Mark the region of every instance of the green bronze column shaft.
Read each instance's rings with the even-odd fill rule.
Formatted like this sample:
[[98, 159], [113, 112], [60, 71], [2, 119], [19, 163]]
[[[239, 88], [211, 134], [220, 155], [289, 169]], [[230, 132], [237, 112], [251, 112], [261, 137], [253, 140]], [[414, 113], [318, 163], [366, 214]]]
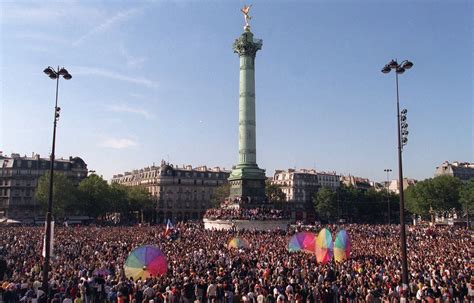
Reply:
[[234, 51], [240, 55], [240, 74], [239, 97], [239, 160], [238, 164], [246, 166], [256, 166], [256, 128], [255, 105], [255, 57], [256, 53], [261, 47], [261, 41], [253, 41], [253, 34], [249, 31], [245, 31], [234, 45]]

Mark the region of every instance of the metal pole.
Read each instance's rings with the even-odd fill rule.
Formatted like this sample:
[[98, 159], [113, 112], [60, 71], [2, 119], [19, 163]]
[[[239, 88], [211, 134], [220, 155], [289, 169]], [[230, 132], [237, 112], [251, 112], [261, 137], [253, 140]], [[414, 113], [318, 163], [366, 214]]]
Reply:
[[[42, 287], [47, 297], [49, 296], [48, 273], [49, 273], [50, 257], [51, 233], [52, 213], [53, 191], [54, 159], [55, 161], [55, 141], [56, 137], [57, 115], [58, 93], [59, 78], [60, 76], [58, 73], [57, 77], [56, 96], [54, 115], [53, 131], [52, 150], [50, 160], [50, 176], [49, 189], [48, 210], [46, 216], [46, 224], [45, 247], [45, 255], [43, 268], [43, 272]], [[58, 70], [59, 72], [59, 65]]]
[[391, 172], [391, 169], [387, 169], [385, 170], [387, 173], [387, 197], [388, 213], [388, 224], [389, 226], [391, 222], [390, 211], [390, 200], [389, 183], [390, 183], [389, 178], [389, 172]]
[[397, 110], [398, 148], [398, 154], [399, 176], [399, 188], [400, 210], [400, 241], [401, 247], [402, 269], [402, 276], [403, 288], [404, 290], [408, 288], [408, 268], [407, 259], [406, 236], [405, 224], [404, 209], [404, 199], [403, 182], [402, 159], [402, 155], [401, 134], [399, 96], [398, 74], [395, 70], [396, 78], [397, 102]]

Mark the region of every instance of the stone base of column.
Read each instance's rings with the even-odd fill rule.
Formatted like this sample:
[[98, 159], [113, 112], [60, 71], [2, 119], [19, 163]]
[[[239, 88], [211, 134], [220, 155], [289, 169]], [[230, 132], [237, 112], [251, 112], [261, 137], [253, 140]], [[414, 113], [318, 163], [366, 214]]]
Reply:
[[228, 179], [231, 186], [230, 191], [230, 200], [242, 200], [242, 206], [248, 205], [253, 207], [266, 202], [265, 187], [265, 182], [266, 178], [264, 169], [260, 169], [257, 165], [245, 165], [241, 164], [233, 168], [230, 176]]

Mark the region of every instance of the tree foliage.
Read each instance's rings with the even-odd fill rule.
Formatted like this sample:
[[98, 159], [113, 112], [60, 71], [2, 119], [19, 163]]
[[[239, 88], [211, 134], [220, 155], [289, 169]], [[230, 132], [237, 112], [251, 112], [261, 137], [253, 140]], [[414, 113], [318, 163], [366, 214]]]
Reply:
[[149, 210], [149, 209], [153, 208], [153, 201], [150, 194], [146, 188], [139, 186], [134, 186], [136, 187], [131, 187], [127, 188], [127, 196], [130, 210], [133, 211]]
[[460, 199], [459, 200], [462, 206], [463, 211], [469, 214], [474, 214], [474, 178], [472, 178], [461, 187], [459, 195]]
[[280, 185], [274, 184], [270, 182], [266, 182], [265, 192], [267, 197], [269, 201], [277, 203], [285, 202], [286, 200], [286, 195], [282, 190]]
[[315, 195], [313, 200], [314, 208], [319, 217], [324, 220], [330, 222], [334, 220], [338, 216], [337, 199], [337, 193], [330, 189], [326, 187], [322, 187]]
[[[55, 173], [53, 183], [53, 215], [57, 217], [65, 217], [73, 215], [85, 215], [94, 218], [100, 218], [110, 213], [120, 213], [122, 218], [126, 221], [130, 218], [134, 216], [134, 213], [153, 209], [154, 206], [152, 198], [146, 188], [140, 187], [128, 187], [117, 184], [110, 185], [100, 176], [93, 174], [82, 180], [78, 187], [75, 187], [67, 177], [60, 173]], [[49, 195], [49, 172], [39, 179], [38, 187], [36, 191], [36, 198], [46, 212]]]
[[[53, 176], [53, 192], [52, 211], [52, 215], [56, 217], [62, 217], [67, 214], [78, 214], [78, 194], [77, 190], [73, 184], [64, 174], [56, 172]], [[44, 211], [46, 212], [48, 207], [50, 182], [50, 173], [48, 172], [39, 178], [35, 196]]]
[[211, 196], [210, 202], [213, 207], [219, 207], [219, 206], [224, 200], [230, 196], [230, 186], [231, 186], [229, 182], [227, 182], [215, 188]]
[[[331, 189], [327, 188], [322, 188], [315, 195], [313, 199], [313, 205], [317, 214], [320, 219], [332, 221], [336, 219], [344, 219], [348, 222], [367, 223], [387, 223], [388, 219], [388, 209], [390, 206], [390, 214], [391, 222], [395, 222], [399, 212], [398, 196], [385, 190], [377, 191], [372, 188], [365, 190], [359, 190], [352, 186], [342, 186], [330, 194]], [[318, 195], [320, 200], [327, 202], [320, 204], [318, 203]]]
[[111, 210], [110, 203], [110, 190], [109, 186], [105, 180], [101, 177], [95, 174], [92, 174], [83, 180], [79, 185], [79, 189], [81, 204], [81, 209], [84, 214], [87, 214], [92, 217], [98, 217], [103, 215], [107, 212]]
[[453, 209], [460, 210], [461, 206], [459, 198], [460, 196], [460, 191], [462, 187], [462, 182], [457, 178], [445, 175], [422, 181], [413, 186], [409, 187], [406, 191], [406, 208], [411, 212], [416, 214], [425, 216], [429, 215], [430, 209], [431, 207], [435, 211], [445, 211]]

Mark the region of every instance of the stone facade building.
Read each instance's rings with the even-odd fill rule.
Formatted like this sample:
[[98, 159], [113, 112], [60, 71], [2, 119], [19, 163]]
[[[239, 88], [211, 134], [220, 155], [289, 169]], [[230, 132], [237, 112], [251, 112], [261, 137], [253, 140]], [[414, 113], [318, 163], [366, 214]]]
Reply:
[[156, 203], [156, 209], [155, 213], [149, 215], [150, 221], [158, 223], [162, 223], [169, 219], [175, 222], [186, 220], [197, 220], [202, 218], [206, 210], [211, 207], [211, 198], [215, 188], [227, 182], [230, 172], [222, 169], [218, 167], [210, 168], [203, 166], [193, 168], [191, 165], [180, 167], [162, 161], [161, 166], [155, 166], [147, 167], [122, 174], [114, 175], [111, 182], [121, 184], [127, 186], [142, 186], [146, 188]]
[[448, 175], [458, 178], [463, 181], [467, 181], [471, 178], [474, 178], [474, 163], [464, 162], [460, 162], [456, 161], [452, 163], [446, 161], [436, 168], [435, 176]]
[[318, 177], [314, 169], [310, 170], [303, 169], [299, 170], [291, 169], [286, 170], [288, 171], [280, 170], [276, 170], [273, 177], [272, 183], [280, 186], [282, 190], [286, 195], [286, 200], [293, 202], [305, 202], [310, 203], [314, 194], [318, 191], [319, 186], [318, 181]]
[[302, 169], [298, 170], [292, 169], [288, 169], [287, 171], [281, 170], [276, 170], [271, 182], [280, 186], [282, 190], [286, 195], [287, 201], [307, 203], [312, 203], [312, 199], [314, 195], [319, 189], [320, 187], [325, 186], [335, 190], [340, 187], [340, 176], [335, 173], [318, 172], [313, 169]]
[[347, 187], [353, 187], [356, 189], [360, 190], [365, 191], [372, 187], [372, 182], [367, 178], [357, 177], [350, 175], [346, 176], [342, 176], [341, 179], [342, 184]]
[[335, 190], [340, 187], [340, 176], [334, 172], [330, 173], [323, 172], [319, 172], [314, 169], [302, 169], [298, 170], [292, 169], [285, 170], [276, 170], [272, 179], [271, 180], [272, 183], [280, 186], [282, 190], [286, 195], [287, 203], [282, 204], [282, 208], [291, 212], [293, 221], [314, 222], [315, 218], [313, 203], [313, 198], [316, 192], [323, 186], [325, 186]]
[[[43, 212], [40, 208], [35, 198], [35, 193], [39, 178], [50, 171], [50, 158], [41, 158], [39, 154], [34, 154], [30, 157], [24, 156], [22, 157], [18, 154], [11, 154], [11, 157], [3, 156], [0, 152], [0, 217], [4, 216], [9, 218], [22, 219], [32, 219], [37, 216], [44, 216]], [[69, 159], [55, 159], [55, 173], [60, 173], [64, 174], [77, 186], [81, 180], [87, 177], [87, 165], [80, 157], [69, 157]]]
[[[399, 194], [399, 181], [398, 179], [394, 179], [389, 182], [388, 190], [392, 193]], [[417, 180], [409, 178], [404, 178], [403, 181], [403, 187], [404, 191], [410, 186], [415, 185], [417, 182]]]
[[317, 172], [318, 180], [319, 185], [322, 186], [330, 188], [333, 190], [337, 190], [341, 185], [341, 176], [337, 174], [335, 173], [337, 172]]

